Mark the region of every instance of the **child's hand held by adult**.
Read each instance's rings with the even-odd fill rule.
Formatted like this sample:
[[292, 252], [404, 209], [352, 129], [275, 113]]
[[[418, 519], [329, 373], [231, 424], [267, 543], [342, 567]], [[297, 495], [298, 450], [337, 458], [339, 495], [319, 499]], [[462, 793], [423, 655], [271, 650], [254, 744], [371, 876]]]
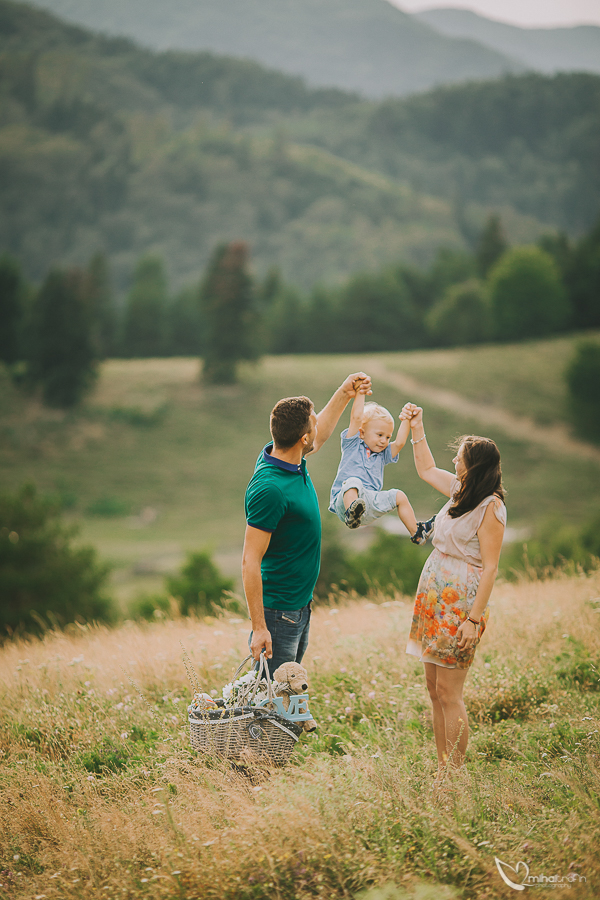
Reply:
[[422, 426], [423, 422], [423, 409], [419, 407], [414, 404], [406, 404], [411, 407], [411, 414], [410, 423], [411, 429]]
[[365, 372], [356, 372], [347, 377], [341, 387], [341, 390], [350, 398], [356, 397], [358, 393], [371, 394], [371, 378]]

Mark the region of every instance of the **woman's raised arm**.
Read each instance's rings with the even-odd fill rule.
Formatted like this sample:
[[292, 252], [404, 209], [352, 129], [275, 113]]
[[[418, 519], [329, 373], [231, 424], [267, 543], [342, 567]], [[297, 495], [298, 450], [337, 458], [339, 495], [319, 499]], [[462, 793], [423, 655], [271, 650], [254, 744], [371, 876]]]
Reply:
[[411, 403], [407, 403], [403, 408], [401, 418], [408, 419], [411, 426], [413, 451], [415, 464], [419, 477], [444, 495], [450, 497], [456, 476], [450, 472], [436, 467], [435, 461], [427, 442], [423, 422], [423, 409]]

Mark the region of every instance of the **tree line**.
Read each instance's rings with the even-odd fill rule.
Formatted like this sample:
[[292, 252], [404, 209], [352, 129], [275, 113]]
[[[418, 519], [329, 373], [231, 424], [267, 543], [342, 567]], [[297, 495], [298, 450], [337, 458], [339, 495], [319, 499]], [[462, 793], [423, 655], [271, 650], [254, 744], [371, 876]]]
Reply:
[[318, 286], [307, 295], [285, 282], [276, 268], [261, 278], [252, 277], [249, 246], [240, 240], [216, 247], [200, 282], [171, 295], [161, 257], [147, 254], [138, 260], [126, 298], [117, 304], [106, 256], [97, 253], [85, 268], [53, 268], [37, 289], [27, 283], [16, 261], [5, 255], [0, 260], [0, 358], [23, 385], [38, 386], [47, 404], [66, 407], [76, 404], [93, 382], [96, 362], [108, 357], [204, 356], [204, 377], [215, 382], [235, 381], [235, 365], [241, 359], [257, 359], [261, 354], [393, 351], [541, 337], [568, 330], [600, 327], [600, 222], [576, 242], [561, 234], [546, 236], [536, 245], [509, 247], [498, 215], [490, 215], [471, 252], [440, 249], [428, 269], [418, 269], [403, 263], [377, 271], [355, 275], [339, 287]]

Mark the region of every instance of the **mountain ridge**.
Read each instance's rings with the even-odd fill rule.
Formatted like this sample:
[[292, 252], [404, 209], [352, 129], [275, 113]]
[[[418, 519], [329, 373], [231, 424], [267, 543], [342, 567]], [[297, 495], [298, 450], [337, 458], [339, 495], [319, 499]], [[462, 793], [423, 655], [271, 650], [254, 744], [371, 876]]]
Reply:
[[560, 71], [586, 71], [600, 74], [600, 26], [593, 25], [547, 28], [525, 28], [494, 20], [467, 9], [443, 7], [434, 8], [413, 14], [414, 18], [429, 25], [448, 37], [469, 38], [518, 60], [526, 66], [547, 74], [553, 74]]
[[532, 74], [442, 88], [428, 93], [376, 103], [336, 89], [309, 89], [300, 78], [265, 69], [261, 64], [204, 53], [154, 52], [123, 38], [103, 37], [63, 23], [42, 10], [6, 0], [0, 2], [0, 247], [20, 259], [30, 278], [41, 279], [51, 265], [84, 264], [97, 250], [107, 253], [120, 291], [126, 290], [133, 267], [143, 253], [160, 254], [176, 289], [197, 279], [217, 241], [240, 239], [249, 241], [258, 273], [279, 265], [286, 280], [304, 290], [399, 261], [427, 265], [439, 247], [465, 248], [479, 232], [489, 211], [499, 212], [511, 243], [535, 241], [544, 230], [563, 226], [575, 235], [598, 216], [600, 189], [597, 167], [600, 77], [582, 74], [548, 77]]
[[204, 50], [236, 57], [253, 59], [269, 67], [303, 77], [310, 86], [336, 87], [361, 93], [371, 98], [408, 94], [445, 83], [496, 77], [508, 72], [523, 72], [522, 64], [469, 39], [448, 38], [384, 0], [199, 0], [172, 0], [167, 6], [158, 0], [129, 0], [125, 5], [119, 0], [35, 0], [35, 4], [80, 25], [115, 35], [123, 35], [156, 50], [174, 49], [192, 51]]

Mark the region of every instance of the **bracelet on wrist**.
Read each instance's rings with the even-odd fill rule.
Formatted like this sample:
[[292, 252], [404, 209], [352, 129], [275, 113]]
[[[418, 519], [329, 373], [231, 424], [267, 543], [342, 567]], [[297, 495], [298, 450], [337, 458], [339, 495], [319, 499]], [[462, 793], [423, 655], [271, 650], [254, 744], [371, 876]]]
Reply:
[[479, 625], [481, 620], [475, 620], [473, 619], [469, 616], [466, 620], [477, 626]]
[[410, 439], [411, 444], [414, 445], [424, 440], [425, 440], [426, 436], [425, 432], [424, 435], [420, 438], [416, 440]]

